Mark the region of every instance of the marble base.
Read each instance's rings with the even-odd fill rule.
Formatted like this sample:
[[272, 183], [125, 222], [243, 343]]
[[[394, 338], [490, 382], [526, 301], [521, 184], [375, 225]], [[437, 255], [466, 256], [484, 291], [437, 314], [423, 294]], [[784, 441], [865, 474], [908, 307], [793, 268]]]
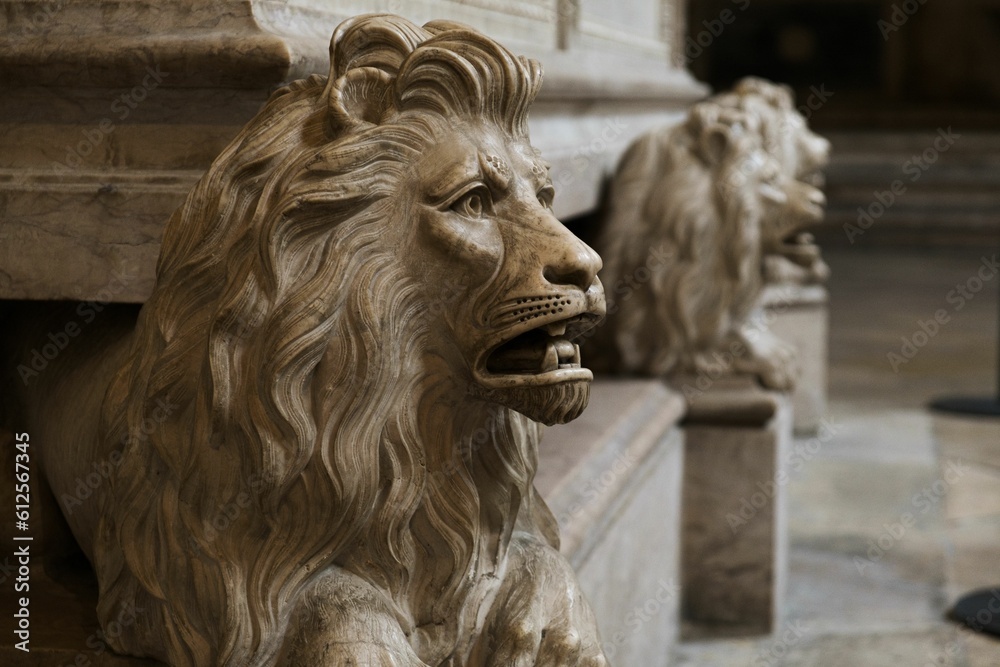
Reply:
[[718, 382], [700, 397], [692, 398], [684, 425], [685, 438], [682, 529], [682, 590], [683, 638], [738, 636], [770, 633], [781, 624], [788, 568], [787, 506], [787, 476], [781, 467], [791, 449], [791, 406], [787, 396], [764, 392], [748, 379], [739, 378]]
[[800, 375], [791, 397], [793, 410], [793, 428], [796, 435], [811, 435], [816, 433], [827, 410], [828, 328], [828, 293], [824, 287], [815, 285], [807, 286], [788, 284], [784, 285], [773, 285], [765, 289], [763, 297], [764, 308], [762, 317], [770, 330], [780, 339], [793, 345], [798, 352]]
[[613, 666], [664, 665], [677, 638], [680, 600], [679, 553], [681, 483], [684, 448], [679, 424], [684, 402], [658, 381], [606, 380], [594, 382], [589, 409], [573, 423], [548, 429], [541, 445], [539, 473], [535, 483], [559, 520], [563, 540], [562, 550], [575, 569], [581, 585], [595, 611], [605, 651]]

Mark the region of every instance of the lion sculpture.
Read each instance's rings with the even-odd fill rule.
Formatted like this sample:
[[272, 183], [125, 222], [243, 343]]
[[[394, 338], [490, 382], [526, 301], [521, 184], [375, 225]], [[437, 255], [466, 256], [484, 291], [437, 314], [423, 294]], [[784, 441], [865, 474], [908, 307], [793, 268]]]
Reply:
[[[810, 130], [805, 117], [795, 108], [793, 94], [789, 88], [757, 77], [746, 77], [738, 82], [732, 92], [723, 93], [711, 98], [719, 104], [743, 110], [757, 118], [764, 150], [777, 159], [787, 176], [820, 188], [825, 185], [823, 170], [829, 162], [830, 143]], [[812, 235], [801, 229], [782, 230], [770, 236], [769, 245], [765, 249], [765, 275], [768, 283], [821, 284], [829, 278], [829, 270]]]
[[[100, 580], [99, 619], [105, 628], [126, 608], [142, 609], [134, 623], [107, 635], [114, 651], [179, 665], [427, 666], [606, 665], [592, 613], [559, 549], [557, 522], [532, 485], [541, 425], [571, 421], [586, 407], [592, 373], [581, 365], [577, 337], [604, 317], [599, 256], [553, 217], [549, 169], [529, 142], [526, 117], [541, 83], [541, 67], [466, 26], [440, 20], [420, 27], [389, 15], [369, 15], [342, 22], [331, 39], [331, 72], [282, 87], [219, 156], [166, 226], [152, 294], [136, 320], [106, 327], [65, 351], [56, 370], [30, 387], [33, 439], [44, 442], [42, 469], [57, 499], [97, 462], [112, 461], [111, 479], [65, 518]], [[460, 289], [443, 304], [441, 286], [458, 276]]]
[[624, 155], [611, 185], [607, 209], [597, 245], [606, 265], [601, 278], [609, 290], [608, 319], [587, 348], [597, 369], [672, 377], [708, 373], [713, 377], [730, 372], [754, 375], [768, 388], [791, 389], [798, 371], [793, 349], [750, 320], [765, 283], [764, 258], [769, 249], [780, 247], [784, 240], [822, 219], [824, 200], [821, 190], [790, 175], [777, 155], [765, 144], [761, 115], [713, 99], [694, 105], [684, 123], [641, 136]]

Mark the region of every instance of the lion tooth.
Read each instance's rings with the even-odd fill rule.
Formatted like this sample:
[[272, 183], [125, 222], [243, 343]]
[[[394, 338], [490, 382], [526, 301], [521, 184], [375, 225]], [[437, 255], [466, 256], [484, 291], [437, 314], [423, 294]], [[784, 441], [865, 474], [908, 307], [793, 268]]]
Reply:
[[546, 347], [546, 352], [541, 365], [541, 371], [546, 372], [559, 369], [559, 360], [555, 345], [549, 343]]
[[564, 335], [567, 327], [565, 322], [557, 323], [549, 324], [544, 327], [546, 331], [550, 336], [555, 337]]
[[554, 346], [560, 360], [564, 363], [572, 359], [575, 353], [575, 345], [569, 341], [564, 339], [555, 341]]

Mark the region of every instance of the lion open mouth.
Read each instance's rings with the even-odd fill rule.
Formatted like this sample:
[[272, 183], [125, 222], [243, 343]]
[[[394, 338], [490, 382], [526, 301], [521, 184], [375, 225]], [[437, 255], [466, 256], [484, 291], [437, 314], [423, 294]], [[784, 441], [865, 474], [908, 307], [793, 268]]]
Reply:
[[822, 190], [825, 187], [826, 179], [824, 171], [822, 167], [817, 167], [800, 174], [796, 179], [805, 183]]
[[819, 259], [820, 253], [819, 247], [816, 243], [813, 235], [805, 232], [801, 232], [784, 239], [781, 243], [781, 254], [797, 264], [804, 266], [808, 266]]
[[514, 328], [487, 353], [480, 367], [484, 371], [479, 374], [480, 381], [489, 386], [508, 386], [543, 385], [575, 380], [591, 381], [592, 372], [581, 365], [580, 347], [574, 340], [597, 323], [600, 318], [589, 313], [584, 313], [569, 318], [546, 322], [526, 330], [520, 327]]
[[545, 373], [562, 369], [581, 369], [580, 352], [579, 345], [566, 338], [567, 324], [564, 322], [545, 325], [519, 335], [496, 348], [487, 358], [486, 369], [490, 374], [534, 374]]

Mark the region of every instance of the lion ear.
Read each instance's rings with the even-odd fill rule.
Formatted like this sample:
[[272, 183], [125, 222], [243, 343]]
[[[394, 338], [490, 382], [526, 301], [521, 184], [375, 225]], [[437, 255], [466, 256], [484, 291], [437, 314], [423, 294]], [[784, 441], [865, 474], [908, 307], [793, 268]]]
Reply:
[[701, 152], [705, 160], [710, 164], [718, 164], [722, 161], [729, 146], [733, 140], [732, 132], [733, 126], [716, 123], [702, 131], [700, 145]]
[[351, 70], [328, 86], [327, 96], [328, 102], [328, 123], [334, 131], [366, 125], [378, 125], [392, 105], [392, 76], [382, 70], [372, 67], [359, 67]]

